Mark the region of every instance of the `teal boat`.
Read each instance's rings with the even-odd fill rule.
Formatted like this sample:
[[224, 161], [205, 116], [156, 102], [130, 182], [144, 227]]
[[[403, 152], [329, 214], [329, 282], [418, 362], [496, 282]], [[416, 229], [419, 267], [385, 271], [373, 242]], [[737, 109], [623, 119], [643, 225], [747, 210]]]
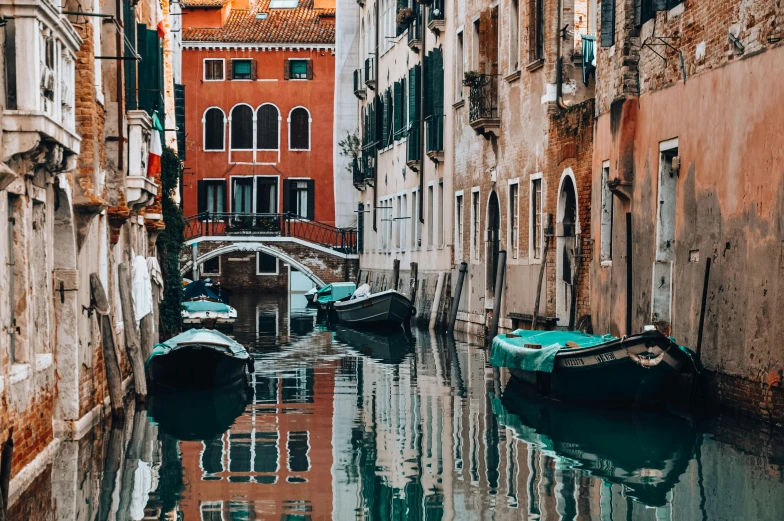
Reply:
[[222, 302], [207, 300], [184, 301], [182, 314], [183, 318], [183, 323], [188, 324], [218, 325], [231, 324], [237, 319], [237, 313], [236, 309]]
[[325, 311], [331, 309], [333, 303], [337, 301], [351, 296], [356, 290], [356, 284], [352, 282], [340, 282], [336, 283], [328, 284], [319, 289], [315, 299], [316, 303], [320, 309]]
[[515, 382], [511, 380], [501, 398], [493, 398], [492, 409], [500, 424], [511, 430], [516, 438], [555, 460], [555, 467], [573, 469], [600, 479], [606, 483], [623, 486], [624, 495], [647, 506], [660, 507], [668, 504], [668, 496], [687, 470], [698, 443], [697, 433], [686, 419], [669, 414], [645, 411], [595, 410], [521, 393]]
[[694, 354], [686, 348], [679, 346], [673, 339], [653, 330], [622, 338], [588, 334], [577, 331], [540, 331], [518, 330], [512, 333], [499, 335], [494, 338], [491, 349], [492, 366], [508, 368], [513, 377], [543, 395], [560, 400], [600, 406], [639, 407], [665, 401], [667, 384], [680, 372], [698, 371], [698, 363]]

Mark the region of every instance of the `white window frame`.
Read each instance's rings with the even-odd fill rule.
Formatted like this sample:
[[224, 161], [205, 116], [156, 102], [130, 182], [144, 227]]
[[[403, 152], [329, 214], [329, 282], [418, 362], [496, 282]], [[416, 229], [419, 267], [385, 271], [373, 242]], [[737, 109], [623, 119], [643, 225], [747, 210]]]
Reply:
[[[203, 82], [221, 82], [226, 81], [226, 71], [225, 58], [210, 58], [208, 57], [203, 59]], [[206, 77], [206, 61], [219, 61], [223, 64], [221, 65], [222, 71], [222, 77], [220, 80], [208, 79]]]
[[[253, 152], [256, 144], [256, 112], [252, 106], [243, 102], [241, 102], [234, 105], [229, 112], [229, 116], [226, 120], [228, 124], [229, 135], [228, 144], [228, 148], [233, 152]], [[246, 106], [252, 111], [252, 142], [250, 148], [232, 148], [231, 141], [232, 129], [233, 111], [240, 106]]]
[[233, 190], [234, 186], [234, 180], [243, 178], [246, 179], [251, 179], [251, 213], [255, 213], [256, 188], [255, 175], [231, 175], [229, 178], [228, 186], [227, 188], [229, 192], [228, 196], [230, 208], [227, 213], [238, 213], [234, 207], [234, 203], [235, 199]]
[[[224, 110], [217, 106], [209, 106], [203, 113], [202, 120], [202, 151], [209, 153], [218, 152], [226, 152], [227, 125], [228, 119]], [[222, 113], [223, 117], [223, 132], [222, 147], [219, 149], [206, 149], [206, 113], [211, 110], [216, 109]]]
[[425, 207], [427, 231], [428, 238], [427, 239], [427, 249], [432, 250], [435, 245], [435, 236], [436, 232], [435, 221], [436, 208], [435, 199], [435, 189], [434, 182], [430, 181], [427, 185], [427, 199], [425, 202], [426, 207]]
[[529, 243], [529, 264], [541, 264], [542, 260], [542, 256], [536, 259], [534, 251], [534, 226], [533, 209], [534, 181], [540, 180], [541, 184], [540, 213], [541, 213], [540, 224], [540, 236], [542, 243], [539, 250], [543, 252], [545, 238], [544, 233], [545, 218], [544, 207], [545, 191], [546, 189], [542, 171], [529, 175], [529, 205], [528, 203]]
[[[511, 259], [519, 259], [520, 233], [520, 187], [519, 178], [516, 178], [508, 180], [507, 202], [507, 244], [512, 254]], [[516, 186], [516, 200], [512, 201], [512, 186]], [[511, 215], [512, 205], [514, 205], [516, 212], [514, 223]], [[513, 232], [516, 228], [516, 234]]]
[[257, 276], [278, 276], [280, 273], [280, 259], [275, 256], [276, 263], [276, 267], [275, 272], [260, 272], [259, 267], [260, 253], [264, 253], [271, 256], [273, 256], [264, 252], [256, 252], [255, 265], [255, 271]]
[[412, 226], [411, 233], [412, 251], [418, 251], [421, 246], [421, 232], [419, 218], [419, 201], [418, 199], [420, 195], [418, 187], [411, 190], [412, 212], [412, 221], [411, 219]]
[[[314, 181], [314, 185], [313, 196], [315, 195], [315, 182], [313, 178], [305, 177], [288, 177], [287, 179], [292, 182], [301, 181]], [[298, 214], [294, 214], [294, 215], [291, 219], [295, 221], [299, 221], [308, 222], [311, 220], [304, 217], [299, 216]], [[314, 221], [315, 219], [315, 198], [314, 200]], [[291, 198], [290, 203], [291, 205]]]
[[[221, 256], [214, 257], [218, 262], [218, 272], [209, 272], [205, 271], [205, 264], [206, 262], [199, 265], [200, 271], [202, 275], [206, 277], [215, 276], [221, 276], [222, 269]], [[212, 258], [208, 260], [213, 260]]]
[[[454, 216], [455, 221], [454, 228], [455, 259], [462, 261], [464, 251], [463, 236], [463, 230], [465, 214], [464, 208], [465, 202], [464, 193], [463, 189], [455, 192], [454, 197], [455, 197]], [[458, 198], [460, 199], [458, 203]]]
[[307, 462], [308, 470], [304, 471], [293, 471], [290, 466], [291, 454], [289, 450], [289, 444], [291, 440], [290, 436], [292, 432], [304, 432], [302, 431], [290, 431], [287, 433], [286, 448], [286, 453], [288, 457], [286, 459], [287, 463], [286, 467], [289, 472], [309, 472], [312, 468], [312, 461], [310, 455], [312, 448], [310, 443], [311, 439], [311, 434], [309, 430], [303, 430], [307, 435], [306, 439], [307, 441], [307, 449], [305, 455]]
[[258, 207], [258, 187], [260, 179], [276, 179], [276, 193], [276, 211], [273, 213], [283, 213], [280, 211], [281, 203], [281, 192], [282, 188], [281, 183], [281, 175], [276, 175], [260, 174], [255, 176], [254, 174], [253, 213], [260, 213]]
[[400, 196], [401, 202], [401, 213], [399, 216], [399, 220], [398, 233], [401, 235], [400, 240], [400, 251], [405, 252], [407, 247], [406, 242], [408, 240], [407, 231], [407, 220], [409, 219], [408, 212], [408, 194], [406, 191], [402, 191]]
[[[242, 57], [236, 58], [231, 59], [232, 74], [232, 78], [230, 78], [230, 81], [254, 81], [253, 76], [253, 64], [254, 58], [248, 57]], [[234, 63], [239, 61], [246, 61], [251, 62], [251, 69], [250, 78], [233, 78], [234, 72], [233, 67]]]
[[[481, 235], [478, 233], [481, 228], [481, 194], [480, 187], [471, 187], [470, 214], [471, 223], [470, 228], [470, 253], [469, 257], [472, 264], [478, 263], [481, 257]], [[476, 197], [480, 207], [475, 210], [474, 205], [474, 198]], [[479, 226], [479, 230], [476, 229], [477, 225]], [[478, 216], [479, 221], [476, 220]]]
[[[288, 147], [289, 151], [298, 152], [307, 152], [311, 151], [312, 147], [312, 116], [309, 110], [305, 107], [300, 105], [292, 108], [288, 114], [287, 120], [288, 134]], [[292, 136], [291, 131], [291, 116], [293, 111], [300, 108], [305, 110], [308, 115], [308, 148], [306, 149], [292, 148], [291, 141]]]
[[[307, 77], [307, 70], [308, 64], [311, 60], [308, 58], [288, 58], [289, 76], [289, 81], [310, 81]], [[296, 78], [292, 76], [291, 61], [301, 61], [306, 62], [306, 78]]]
[[[256, 151], [265, 152], [279, 152], [281, 148], [281, 126], [282, 118], [280, 108], [272, 102], [264, 102], [258, 106], [254, 112], [254, 147]], [[271, 105], [277, 110], [278, 114], [277, 138], [278, 148], [274, 149], [266, 149], [258, 148], [257, 138], [258, 112], [264, 105]]]
[[[222, 177], [206, 177], [201, 179], [201, 181], [219, 181], [223, 182], [224, 190], [224, 196], [226, 195], [225, 192], [230, 189], [229, 182], [226, 178]], [[224, 207], [223, 212], [212, 212], [208, 210], [208, 213], [230, 213], [226, 207], [226, 202], [224, 199]], [[223, 219], [216, 220], [210, 219], [203, 222], [223, 222]]]
[[443, 178], [438, 178], [436, 185], [436, 190], [434, 207], [437, 207], [436, 214], [438, 217], [438, 222], [436, 226], [436, 238], [435, 242], [438, 249], [443, 249], [445, 244], [445, 216], [446, 214], [444, 200], [444, 182]]
[[[465, 56], [465, 34], [462, 25], [455, 33], [455, 54], [456, 66], [459, 62], [461, 66], [456, 72], [457, 77], [456, 80], [454, 102], [457, 103], [464, 100], [464, 93], [463, 78], [459, 76], [464, 74], [466, 69]], [[459, 37], [461, 40], [461, 44], [459, 49], [457, 43]], [[462, 51], [458, 54], [458, 50]]]
[[[513, 0], [517, 2], [515, 17], [513, 17], [512, 8], [512, 0], [509, 0], [508, 35], [508, 43], [507, 48], [509, 52], [508, 72], [511, 74], [520, 71], [521, 61], [521, 31], [520, 0]], [[512, 44], [513, 36], [517, 37], [516, 48], [517, 56], [513, 57], [511, 52], [513, 48]], [[516, 17], [514, 21], [516, 25], [515, 35], [512, 34], [512, 20]]]

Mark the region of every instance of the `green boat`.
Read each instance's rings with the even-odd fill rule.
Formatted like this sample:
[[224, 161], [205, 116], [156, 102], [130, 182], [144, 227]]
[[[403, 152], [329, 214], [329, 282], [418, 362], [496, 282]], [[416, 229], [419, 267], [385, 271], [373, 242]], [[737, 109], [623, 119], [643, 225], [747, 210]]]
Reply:
[[511, 430], [518, 439], [555, 460], [557, 468], [569, 468], [623, 487], [624, 495], [647, 506], [660, 507], [667, 504], [669, 494], [687, 470], [698, 443], [697, 433], [686, 419], [669, 414], [644, 411], [631, 412], [626, 411], [585, 409], [578, 406], [534, 396], [526, 396], [517, 389], [517, 383], [511, 380], [501, 398], [493, 398], [492, 409], [500, 424]]
[[351, 296], [356, 290], [356, 284], [352, 282], [339, 282], [337, 283], [328, 284], [319, 289], [315, 299], [316, 303], [321, 310], [325, 311], [329, 310], [334, 302]]
[[610, 335], [593, 335], [575, 331], [540, 331], [518, 330], [512, 333], [499, 335], [493, 339], [491, 351], [492, 366], [508, 368], [513, 377], [542, 395], [561, 400], [585, 404], [612, 407], [640, 407], [665, 401], [667, 384], [681, 372], [697, 371], [699, 365], [693, 352], [678, 345], [673, 339], [653, 330], [619, 339]]

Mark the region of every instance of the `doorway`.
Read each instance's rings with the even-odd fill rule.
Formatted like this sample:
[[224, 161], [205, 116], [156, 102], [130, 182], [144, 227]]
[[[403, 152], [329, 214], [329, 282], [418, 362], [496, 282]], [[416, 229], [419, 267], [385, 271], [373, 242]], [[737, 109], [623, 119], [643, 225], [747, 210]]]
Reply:
[[571, 320], [572, 308], [575, 296], [577, 268], [576, 264], [579, 229], [576, 190], [573, 174], [569, 168], [562, 177], [558, 194], [556, 229], [556, 312], [559, 327], [569, 327]]
[[496, 192], [492, 191], [489, 197], [487, 209], [486, 250], [486, 308], [493, 306], [494, 289], [498, 265], [498, 255], [500, 247], [500, 210], [499, 201]]

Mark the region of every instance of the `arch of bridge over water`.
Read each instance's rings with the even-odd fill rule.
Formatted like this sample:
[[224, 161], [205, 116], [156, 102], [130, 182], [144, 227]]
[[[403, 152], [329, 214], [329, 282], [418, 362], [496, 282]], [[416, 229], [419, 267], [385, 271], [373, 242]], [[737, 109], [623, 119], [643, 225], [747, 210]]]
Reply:
[[359, 260], [357, 253], [356, 229], [342, 229], [314, 221], [304, 221], [287, 214], [201, 214], [187, 219], [185, 246], [191, 250], [191, 259], [181, 264], [180, 272], [184, 275], [191, 273], [193, 280], [199, 279], [199, 265], [220, 256], [237, 252], [261, 252], [276, 258], [302, 273], [318, 287], [334, 282], [349, 280], [357, 273]]

